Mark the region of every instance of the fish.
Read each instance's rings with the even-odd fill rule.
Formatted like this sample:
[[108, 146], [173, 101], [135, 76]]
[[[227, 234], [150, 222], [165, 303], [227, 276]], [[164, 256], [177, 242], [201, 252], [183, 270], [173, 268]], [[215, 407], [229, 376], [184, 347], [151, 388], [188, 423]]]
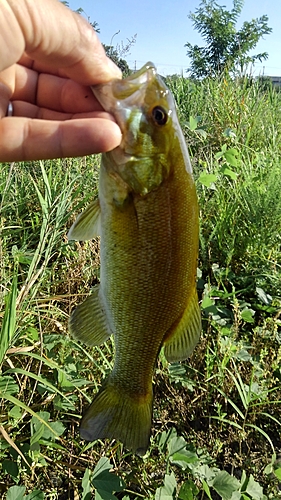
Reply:
[[122, 140], [118, 147], [102, 155], [99, 177], [99, 196], [78, 217], [68, 233], [69, 240], [88, 240], [100, 235], [100, 282], [85, 301], [76, 308], [69, 318], [69, 331], [74, 338], [91, 346], [101, 345], [113, 334], [115, 350], [113, 370], [105, 380], [81, 421], [80, 436], [89, 441], [106, 438], [120, 440], [126, 448], [141, 456], [146, 453], [150, 442], [153, 406], [153, 374], [158, 355], [163, 346], [166, 359], [171, 363], [188, 359], [198, 341], [201, 330], [201, 318], [196, 285], [199, 231], [198, 203], [188, 150], [177, 116], [174, 99], [153, 63], [149, 62], [141, 69], [124, 79], [118, 79], [92, 87], [93, 92], [104, 109], [113, 115], [122, 132]]

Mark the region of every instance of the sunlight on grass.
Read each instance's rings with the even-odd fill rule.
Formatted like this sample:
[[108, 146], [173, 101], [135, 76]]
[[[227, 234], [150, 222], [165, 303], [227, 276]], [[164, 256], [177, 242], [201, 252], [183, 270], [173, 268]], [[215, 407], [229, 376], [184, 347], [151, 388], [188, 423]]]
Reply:
[[142, 460], [125, 451], [122, 444], [107, 440], [86, 444], [80, 439], [78, 431], [81, 415], [112, 368], [114, 345], [111, 339], [101, 347], [88, 348], [69, 337], [67, 323], [71, 310], [86, 297], [99, 278], [99, 241], [67, 242], [66, 234], [77, 214], [97, 196], [99, 157], [0, 165], [0, 260], [1, 272], [0, 305], [1, 334], [0, 353], [1, 378], [0, 383], [0, 452], [2, 467], [0, 471], [0, 493], [10, 498], [66, 499], [114, 498], [181, 499], [209, 498], [262, 500], [278, 498], [280, 482], [281, 418], [281, 187], [280, 164], [281, 132], [281, 94], [246, 79], [232, 81], [227, 75], [215, 80], [207, 79], [199, 83], [179, 77], [168, 77], [167, 82], [175, 96], [182, 126], [190, 147], [200, 206], [200, 251], [198, 267], [198, 286], [203, 318], [202, 339], [188, 362], [169, 365], [161, 354], [156, 368], [155, 385], [155, 416], [150, 449]]

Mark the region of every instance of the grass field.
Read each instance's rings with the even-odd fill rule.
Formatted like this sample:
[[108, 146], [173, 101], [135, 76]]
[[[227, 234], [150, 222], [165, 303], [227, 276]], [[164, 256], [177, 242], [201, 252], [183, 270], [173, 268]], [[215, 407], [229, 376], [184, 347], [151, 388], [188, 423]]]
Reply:
[[167, 82], [175, 96], [181, 123], [189, 145], [200, 204], [200, 251], [198, 267], [198, 288], [203, 320], [202, 338], [189, 361], [169, 365], [161, 354], [157, 364], [154, 381], [155, 402], [151, 446], [144, 459], [128, 453], [119, 443], [106, 440], [88, 444], [80, 440], [78, 430], [81, 414], [112, 367], [113, 345], [111, 340], [99, 348], [87, 348], [68, 337], [67, 322], [71, 310], [86, 297], [99, 278], [99, 241], [68, 243], [66, 234], [75, 217], [96, 195], [100, 156], [75, 159], [0, 165], [0, 263], [1, 267], [0, 310], [1, 332], [0, 359], [1, 374], [0, 383], [0, 497], [10, 500], [53, 499], [110, 500], [116, 498], [170, 500], [215, 499], [232, 500], [247, 499], [260, 500], [281, 498], [281, 144], [281, 94], [245, 80], [233, 81], [228, 77], [196, 83], [178, 77], [170, 77]]

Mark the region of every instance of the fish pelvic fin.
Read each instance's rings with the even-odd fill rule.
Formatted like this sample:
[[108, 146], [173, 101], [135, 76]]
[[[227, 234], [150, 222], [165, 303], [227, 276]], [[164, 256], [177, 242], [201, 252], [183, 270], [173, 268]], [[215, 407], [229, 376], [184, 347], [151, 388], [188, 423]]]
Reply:
[[181, 318], [175, 327], [172, 327], [166, 336], [166, 341], [164, 338], [164, 353], [167, 361], [172, 362], [182, 361], [188, 358], [194, 349], [199, 339], [201, 331], [201, 316], [196, 289], [194, 292]]
[[93, 202], [80, 214], [78, 216], [76, 220], [71, 227], [69, 231], [67, 236], [69, 240], [84, 241], [92, 239], [100, 235], [100, 209], [99, 198]]
[[146, 395], [137, 395], [128, 394], [118, 386], [112, 383], [109, 376], [83, 417], [80, 428], [80, 434], [82, 438], [88, 441], [107, 438], [121, 441], [127, 449], [129, 449], [140, 456], [144, 455], [149, 445], [152, 417], [152, 405], [153, 397], [152, 390]]
[[112, 333], [108, 324], [104, 308], [100, 299], [99, 292], [100, 288], [98, 284], [93, 290], [90, 296], [85, 301], [78, 305], [71, 315], [69, 321], [69, 330], [72, 337], [90, 346], [96, 346], [101, 344], [107, 340]]

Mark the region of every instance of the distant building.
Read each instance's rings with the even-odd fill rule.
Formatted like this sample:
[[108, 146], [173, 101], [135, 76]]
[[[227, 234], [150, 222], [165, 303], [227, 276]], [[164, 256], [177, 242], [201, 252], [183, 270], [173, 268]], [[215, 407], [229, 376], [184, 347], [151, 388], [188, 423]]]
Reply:
[[271, 80], [273, 87], [281, 87], [281, 76], [270, 76], [266, 77], [269, 78]]

